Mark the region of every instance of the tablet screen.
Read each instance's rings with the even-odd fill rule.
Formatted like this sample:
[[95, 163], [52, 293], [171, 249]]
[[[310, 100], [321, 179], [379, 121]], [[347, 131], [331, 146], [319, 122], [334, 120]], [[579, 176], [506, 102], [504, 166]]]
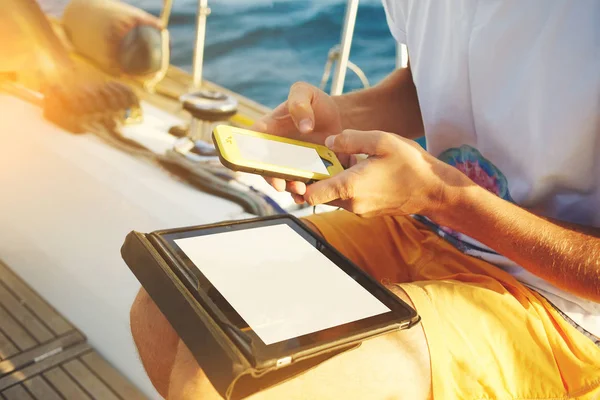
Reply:
[[389, 312], [389, 308], [285, 223], [248, 229], [178, 239], [174, 241], [181, 250], [266, 345], [276, 343]]
[[281, 359], [299, 357], [333, 346], [351, 345], [365, 338], [413, 324], [420, 318], [409, 306], [347, 259], [320, 237], [315, 235], [304, 225], [290, 216], [277, 217], [155, 232], [160, 251], [166, 251], [168, 263], [192, 296], [257, 368], [268, 368]]

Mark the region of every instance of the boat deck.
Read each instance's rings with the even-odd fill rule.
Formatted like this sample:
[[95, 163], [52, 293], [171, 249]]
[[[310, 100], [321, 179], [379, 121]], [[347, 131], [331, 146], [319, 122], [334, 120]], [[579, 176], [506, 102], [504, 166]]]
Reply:
[[[135, 399], [138, 395], [124, 394], [115, 387], [130, 387], [129, 383], [116, 384], [118, 374], [109, 367], [101, 369], [113, 371], [109, 380], [98, 372], [98, 365], [105, 359], [149, 399], [160, 399], [139, 360], [129, 329], [129, 309], [140, 286], [121, 258], [119, 250], [126, 235], [133, 229], [144, 232], [249, 217], [240, 206], [228, 200], [203, 192], [173, 176], [159, 166], [113, 147], [91, 134], [73, 135], [46, 120], [39, 105], [0, 90], [0, 187], [5, 188], [0, 199], [0, 227], [0, 257], [27, 285], [4, 267], [0, 271], [0, 378], [0, 398], [54, 398], [50, 395], [38, 396], [35, 391], [50, 389], [61, 398], [114, 398], [97, 396], [90, 386], [122, 398]], [[123, 127], [123, 133], [129, 138], [139, 141], [154, 151], [172, 147], [174, 138], [167, 133], [172, 126], [184, 126], [190, 120], [177, 98], [189, 91], [192, 81], [190, 74], [172, 66], [154, 93], [145, 92], [139, 83], [102, 72], [92, 63], [75, 54], [71, 55], [77, 66], [77, 75], [93, 82], [106, 79], [117, 79], [129, 85], [139, 97], [144, 113], [144, 122]], [[231, 122], [245, 127], [269, 110], [265, 107], [205, 80], [201, 87], [227, 92], [239, 99], [239, 113]], [[286, 193], [278, 193], [259, 178], [252, 185], [258, 190], [262, 190], [285, 207], [295, 205]], [[18, 83], [36, 91], [40, 90], [39, 73], [23, 74]], [[67, 49], [71, 48], [58, 20], [54, 22], [55, 32], [62, 38]], [[73, 380], [75, 367], [90, 379]], [[75, 325], [77, 330], [44, 301], [42, 297]], [[75, 387], [73, 394], [64, 394], [65, 387]], [[96, 348], [103, 358], [96, 356], [90, 347]], [[63, 387], [55, 380], [71, 382]], [[100, 359], [92, 366], [90, 359]]]
[[134, 400], [146, 398], [90, 346], [86, 342], [85, 336], [48, 304], [5, 265], [0, 261], [0, 398], [8, 400], [28, 400], [33, 399], [48, 400], [71, 399]]

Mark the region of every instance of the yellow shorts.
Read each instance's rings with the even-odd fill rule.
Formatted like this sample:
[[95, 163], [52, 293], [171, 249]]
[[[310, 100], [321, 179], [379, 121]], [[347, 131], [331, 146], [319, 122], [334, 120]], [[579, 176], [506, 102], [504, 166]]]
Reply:
[[431, 356], [433, 394], [435, 399], [600, 399], [600, 349], [589, 339], [563, 319], [543, 297], [524, 286], [507, 273], [484, 261], [465, 255], [423, 225], [409, 217], [384, 217], [364, 219], [343, 211], [312, 216], [308, 218], [331, 244], [378, 280], [399, 284], [409, 295], [421, 317]]

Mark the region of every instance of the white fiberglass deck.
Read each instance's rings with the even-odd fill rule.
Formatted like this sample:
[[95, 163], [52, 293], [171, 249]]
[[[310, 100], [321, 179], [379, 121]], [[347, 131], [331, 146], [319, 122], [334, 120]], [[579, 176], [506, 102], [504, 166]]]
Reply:
[[[44, 121], [40, 109], [15, 98], [0, 94], [0, 257], [35, 290], [83, 332], [91, 345], [147, 395], [151, 398], [159, 398], [146, 377], [134, 347], [129, 329], [129, 308], [139, 287], [138, 282], [120, 258], [120, 246], [127, 233], [132, 230], [145, 231], [205, 223], [242, 217], [242, 208], [233, 203], [204, 193], [177, 181], [155, 166], [114, 149], [91, 135], [72, 135]], [[147, 125], [133, 128], [133, 134], [166, 128], [180, 121], [149, 106], [146, 110]]]

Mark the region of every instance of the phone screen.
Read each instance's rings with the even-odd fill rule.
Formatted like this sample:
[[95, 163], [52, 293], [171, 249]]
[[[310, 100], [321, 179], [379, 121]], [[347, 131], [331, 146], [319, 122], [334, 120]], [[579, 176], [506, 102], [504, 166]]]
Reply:
[[235, 231], [176, 239], [175, 243], [266, 345], [275, 343], [387, 313], [392, 310], [285, 223]]
[[241, 157], [249, 161], [261, 162], [281, 167], [285, 167], [327, 175], [330, 175], [324, 162], [315, 149], [307, 147], [260, 138], [242, 134], [232, 133], [239, 149]]

